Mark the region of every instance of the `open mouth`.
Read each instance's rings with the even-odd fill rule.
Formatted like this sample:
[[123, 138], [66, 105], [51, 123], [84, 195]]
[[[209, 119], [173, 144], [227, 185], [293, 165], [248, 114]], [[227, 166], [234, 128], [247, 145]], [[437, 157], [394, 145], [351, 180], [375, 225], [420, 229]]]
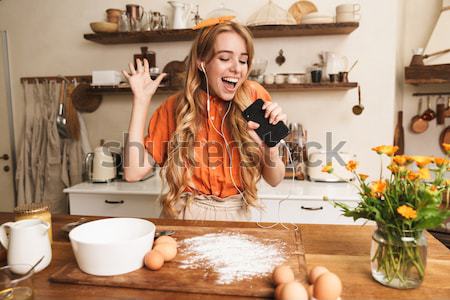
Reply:
[[225, 88], [226, 88], [230, 90], [234, 90], [239, 80], [239, 79], [231, 77], [223, 77], [222, 80], [223, 84], [224, 82]]

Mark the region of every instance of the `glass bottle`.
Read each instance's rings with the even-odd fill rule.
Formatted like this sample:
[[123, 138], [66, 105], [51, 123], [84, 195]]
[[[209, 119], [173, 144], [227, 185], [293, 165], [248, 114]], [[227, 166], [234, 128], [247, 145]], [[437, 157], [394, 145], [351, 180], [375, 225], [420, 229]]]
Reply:
[[129, 32], [130, 30], [130, 25], [128, 16], [125, 10], [121, 15], [119, 21], [119, 26], [118, 28], [119, 32]]

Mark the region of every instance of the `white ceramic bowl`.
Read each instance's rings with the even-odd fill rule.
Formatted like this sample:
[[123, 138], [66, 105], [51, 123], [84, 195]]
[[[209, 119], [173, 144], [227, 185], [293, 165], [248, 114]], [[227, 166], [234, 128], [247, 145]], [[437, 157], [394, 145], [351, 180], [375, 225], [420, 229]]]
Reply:
[[108, 218], [94, 221], [82, 224], [71, 231], [69, 236], [74, 254], [79, 267], [83, 271], [89, 274], [101, 276], [107, 276], [123, 274], [133, 271], [142, 267], [145, 255], [152, 247], [155, 231], [155, 225], [147, 220], [135, 218]]

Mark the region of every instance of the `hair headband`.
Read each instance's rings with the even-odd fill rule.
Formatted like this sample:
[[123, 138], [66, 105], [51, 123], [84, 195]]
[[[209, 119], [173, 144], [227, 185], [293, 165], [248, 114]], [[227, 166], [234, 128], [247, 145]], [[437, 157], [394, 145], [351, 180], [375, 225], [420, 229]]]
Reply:
[[210, 18], [203, 21], [191, 28], [194, 30], [196, 30], [204, 28], [213, 26], [219, 24], [224, 23], [231, 20], [235, 18], [235, 16], [223, 16], [215, 18]]

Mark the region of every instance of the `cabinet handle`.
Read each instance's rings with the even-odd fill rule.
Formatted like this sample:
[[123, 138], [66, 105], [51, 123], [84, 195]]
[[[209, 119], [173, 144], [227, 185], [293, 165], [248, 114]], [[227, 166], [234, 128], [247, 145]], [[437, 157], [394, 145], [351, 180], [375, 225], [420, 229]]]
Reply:
[[323, 208], [323, 206], [317, 207], [309, 207], [301, 206], [301, 209], [313, 211], [320, 210], [324, 209]]
[[124, 200], [115, 201], [105, 200], [105, 203], [110, 204], [123, 204], [124, 202]]

